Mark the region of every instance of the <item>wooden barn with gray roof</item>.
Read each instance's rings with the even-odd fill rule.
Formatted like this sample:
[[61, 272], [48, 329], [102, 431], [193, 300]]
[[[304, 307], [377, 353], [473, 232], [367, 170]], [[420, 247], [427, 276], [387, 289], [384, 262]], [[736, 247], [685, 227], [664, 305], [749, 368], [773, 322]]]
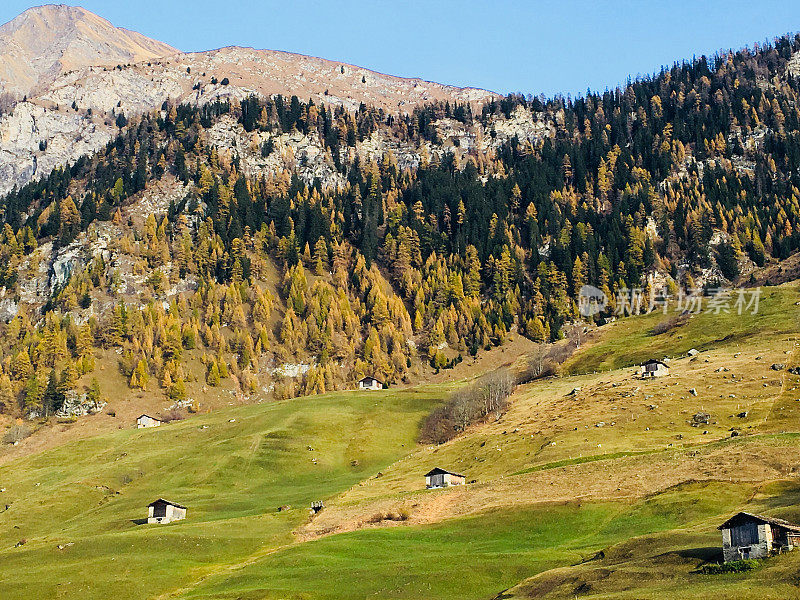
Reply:
[[426, 488], [431, 489], [465, 484], [465, 475], [459, 474], [437, 467], [425, 474]]
[[717, 528], [722, 531], [724, 562], [747, 559], [764, 558], [775, 552], [793, 549], [800, 544], [800, 526], [781, 519], [744, 512], [739, 512]]

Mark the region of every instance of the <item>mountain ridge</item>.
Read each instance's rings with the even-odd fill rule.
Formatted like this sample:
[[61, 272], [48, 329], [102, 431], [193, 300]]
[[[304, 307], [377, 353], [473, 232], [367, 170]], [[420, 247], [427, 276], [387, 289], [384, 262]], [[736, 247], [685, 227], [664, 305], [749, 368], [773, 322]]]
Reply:
[[[232, 54], [248, 54], [277, 60], [289, 70], [288, 74], [310, 65], [336, 67], [344, 71], [358, 72], [364, 85], [367, 77], [401, 84], [402, 88], [423, 86], [431, 89], [417, 95], [412, 88], [409, 100], [404, 101], [403, 94], [390, 94], [384, 103], [379, 94], [373, 99], [392, 108], [416, 104], [422, 101], [446, 99], [451, 96], [459, 100], [476, 101], [499, 96], [495, 93], [472, 86], [460, 86], [440, 83], [413, 76], [397, 76], [349, 63], [312, 55], [275, 49], [231, 45], [194, 52], [184, 52], [132, 30], [115, 26], [105, 19], [83, 8], [59, 4], [30, 8], [0, 27], [0, 90], [27, 95], [32, 92], [46, 93], [48, 86], [66, 73], [100, 67], [114, 67], [129, 68], [160, 59], [164, 60], [170, 58], [175, 60]], [[55, 50], [60, 50], [60, 56], [35, 57], [33, 50], [44, 52], [51, 49], [57, 39], [69, 38], [70, 43], [87, 44], [98, 37], [113, 48], [114, 42], [110, 33], [120, 36], [121, 42], [117, 44], [123, 52], [115, 52], [105, 55], [98, 51], [91, 55], [69, 56], [70, 44], [56, 44]], [[357, 91], [357, 80], [351, 90], [354, 101], [370, 100]], [[47, 63], [43, 67], [26, 69], [19, 62]], [[55, 32], [41, 40], [31, 28]], [[273, 68], [271, 75], [286, 79], [287, 73], [275, 73]], [[302, 82], [303, 73], [299, 72], [292, 83]], [[314, 88], [311, 93], [321, 95], [323, 90]], [[287, 96], [291, 90], [281, 89]]]
[[[362, 103], [394, 113], [410, 112], [428, 102], [446, 101], [479, 105], [500, 96], [477, 88], [449, 86], [416, 78], [398, 77], [342, 62], [284, 51], [231, 46], [199, 52], [185, 53], [135, 32], [130, 33], [81, 8], [49, 5], [30, 9], [0, 28], [0, 130], [4, 153], [0, 154], [0, 193], [4, 193], [100, 149], [116, 134], [115, 119], [121, 113], [128, 117], [158, 109], [167, 101], [172, 103], [207, 104], [218, 99], [240, 101], [253, 94], [293, 96], [355, 111]], [[135, 46], [155, 45], [150, 53], [102, 55], [87, 53], [66, 60], [46, 48], [38, 62], [28, 60], [36, 46], [29, 21], [41, 27], [47, 22], [50, 31], [69, 30], [81, 40], [104, 39], [119, 35]], [[13, 35], [20, 30], [30, 32], [21, 37], [29, 42], [15, 45]], [[52, 22], [58, 19], [80, 22], [80, 29]], [[106, 32], [105, 36], [83, 31], [94, 27]]]

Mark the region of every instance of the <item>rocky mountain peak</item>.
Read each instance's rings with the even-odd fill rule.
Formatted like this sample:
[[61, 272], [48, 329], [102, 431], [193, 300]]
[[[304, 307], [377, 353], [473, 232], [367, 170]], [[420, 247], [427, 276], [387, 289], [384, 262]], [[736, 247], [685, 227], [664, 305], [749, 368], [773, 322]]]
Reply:
[[46, 5], [29, 9], [0, 27], [0, 91], [19, 97], [32, 94], [46, 86], [64, 72], [89, 66], [111, 66], [149, 60], [177, 53], [176, 49], [132, 31], [116, 27], [108, 21], [82, 8], [63, 5]]

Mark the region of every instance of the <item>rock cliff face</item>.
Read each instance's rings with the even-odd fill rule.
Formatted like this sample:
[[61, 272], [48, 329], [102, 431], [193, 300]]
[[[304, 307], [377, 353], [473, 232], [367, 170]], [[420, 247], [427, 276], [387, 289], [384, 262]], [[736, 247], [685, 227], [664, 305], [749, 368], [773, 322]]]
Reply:
[[98, 150], [112, 138], [114, 129], [109, 122], [67, 109], [62, 110], [49, 109], [32, 102], [23, 102], [16, 105], [12, 113], [0, 118], [0, 193], [7, 193], [16, 185], [22, 185], [33, 179], [45, 177], [56, 167], [72, 162], [81, 156]]
[[20, 97], [33, 94], [49, 85], [57, 76], [67, 71], [93, 65], [103, 65], [112, 66], [148, 60], [177, 53], [171, 46], [148, 38], [138, 33], [115, 27], [107, 21], [81, 8], [62, 5], [50, 5], [31, 8], [0, 28], [0, 92], [10, 93]]
[[800, 52], [794, 54], [789, 62], [787, 69], [788, 74], [795, 77], [800, 76]]

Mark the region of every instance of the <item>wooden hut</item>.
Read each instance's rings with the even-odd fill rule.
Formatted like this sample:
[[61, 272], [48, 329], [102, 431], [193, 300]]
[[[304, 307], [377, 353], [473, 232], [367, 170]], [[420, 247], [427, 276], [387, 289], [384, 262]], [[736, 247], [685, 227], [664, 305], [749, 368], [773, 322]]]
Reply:
[[642, 363], [640, 375], [644, 378], [653, 378], [668, 375], [669, 373], [669, 367], [665, 362], [658, 360], [652, 359]]
[[776, 551], [791, 550], [800, 544], [800, 526], [796, 525], [784, 520], [740, 511], [717, 528], [722, 532], [724, 562], [746, 559], [763, 558]]
[[367, 376], [358, 381], [358, 388], [361, 390], [370, 390], [374, 391], [383, 389], [384, 385], [382, 381], [375, 379], [377, 378]]
[[154, 523], [165, 524], [174, 521], [184, 519], [186, 515], [186, 507], [176, 503], [160, 498], [148, 505], [148, 516], [147, 523]]
[[136, 421], [136, 425], [137, 429], [153, 427], [159, 426], [163, 423], [161, 420], [150, 416], [146, 414], [142, 414], [142, 415], [138, 417]]
[[437, 467], [425, 474], [426, 488], [431, 489], [465, 484], [465, 479], [464, 475], [448, 471]]

